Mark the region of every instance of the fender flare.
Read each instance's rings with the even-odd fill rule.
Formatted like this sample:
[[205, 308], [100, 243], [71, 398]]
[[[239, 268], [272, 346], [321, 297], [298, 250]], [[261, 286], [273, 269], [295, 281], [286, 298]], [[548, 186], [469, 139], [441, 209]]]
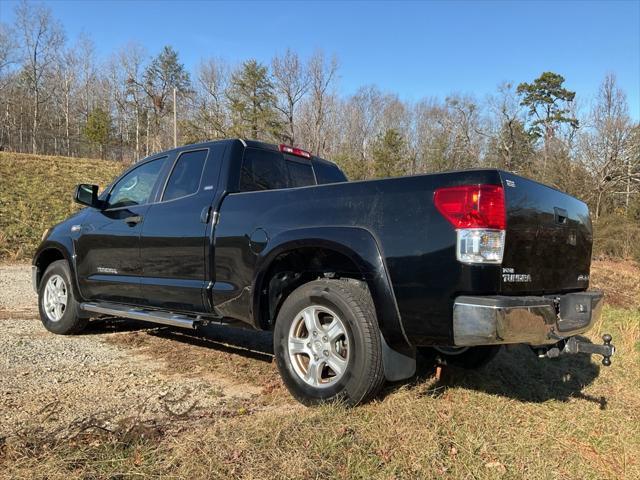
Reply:
[[259, 317], [260, 297], [267, 272], [275, 259], [283, 253], [305, 247], [314, 247], [332, 250], [349, 258], [361, 272], [370, 290], [378, 318], [378, 323], [380, 328], [384, 370], [387, 380], [394, 381], [405, 379], [414, 375], [416, 366], [415, 357], [415, 348], [410, 342], [405, 334], [395, 296], [384, 258], [378, 242], [370, 231], [360, 227], [340, 226], [312, 227], [284, 231], [268, 241], [267, 247], [260, 254], [257, 260], [253, 282], [251, 310], [255, 323]]
[[[75, 265], [75, 256], [70, 252], [73, 252], [73, 246], [70, 238], [69, 241], [70, 245], [65, 245], [65, 244], [55, 240], [46, 239], [38, 248], [33, 257], [32, 266], [37, 266], [42, 255], [45, 251], [55, 250], [62, 254], [63, 258], [67, 263], [69, 267], [72, 282], [72, 286], [74, 297], [79, 301], [83, 298], [80, 292]], [[45, 271], [38, 271], [38, 287], [42, 276]]]

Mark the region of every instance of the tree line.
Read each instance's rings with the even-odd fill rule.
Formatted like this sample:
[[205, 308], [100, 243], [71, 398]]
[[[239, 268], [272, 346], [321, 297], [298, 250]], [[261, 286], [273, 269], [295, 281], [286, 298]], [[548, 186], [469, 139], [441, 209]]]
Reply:
[[292, 144], [337, 162], [353, 180], [485, 166], [502, 168], [539, 180], [582, 198], [590, 204], [594, 220], [617, 241], [603, 248], [627, 255], [633, 251], [640, 222], [640, 126], [629, 117], [627, 99], [612, 72], [603, 79], [595, 99], [579, 98], [562, 75], [543, 71], [538, 78], [500, 84], [494, 93], [482, 99], [454, 93], [443, 98], [432, 97], [413, 102], [402, 101], [397, 94], [382, 91], [374, 85], [365, 85], [349, 96], [338, 93], [339, 59], [319, 51], [305, 59], [290, 48], [264, 64], [252, 58], [233, 64], [218, 58], [205, 59], [191, 72], [184, 67], [176, 50], [169, 45], [152, 55], [138, 44], [128, 44], [105, 59], [98, 59], [91, 39], [84, 35], [72, 42], [67, 41], [63, 27], [45, 6], [23, 2], [17, 6], [14, 25], [0, 24], [0, 145], [4, 150], [70, 156], [96, 156], [129, 162], [173, 146], [174, 112], [177, 120], [178, 145], [232, 136]]

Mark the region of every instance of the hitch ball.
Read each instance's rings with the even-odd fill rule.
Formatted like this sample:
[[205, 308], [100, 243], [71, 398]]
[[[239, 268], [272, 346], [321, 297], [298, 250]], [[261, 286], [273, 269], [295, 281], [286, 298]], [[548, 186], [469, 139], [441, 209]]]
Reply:
[[[604, 334], [602, 337], [605, 346], [611, 348], [612, 335], [608, 334]], [[611, 362], [610, 355], [605, 355], [602, 360], [602, 364], [605, 366], [610, 366]]]

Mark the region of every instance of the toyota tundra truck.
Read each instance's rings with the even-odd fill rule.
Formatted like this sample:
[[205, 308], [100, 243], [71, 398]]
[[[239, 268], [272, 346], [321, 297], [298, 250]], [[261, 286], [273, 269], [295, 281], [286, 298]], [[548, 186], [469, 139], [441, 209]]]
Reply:
[[294, 397], [307, 405], [336, 400], [352, 406], [373, 397], [385, 381], [401, 381], [415, 375], [417, 353], [435, 356], [441, 362], [473, 369], [489, 361], [503, 344], [528, 344], [541, 358], [579, 352], [601, 355], [606, 366], [615, 351], [608, 334], [600, 345], [576, 336], [588, 330], [600, 317], [604, 294], [588, 289], [593, 231], [586, 203], [555, 189], [505, 171], [490, 168], [350, 182], [336, 164], [291, 146], [232, 139], [186, 146], [156, 154], [133, 165], [101, 193], [96, 185], [80, 184], [73, 199], [86, 207], [45, 232], [33, 259], [33, 284], [38, 294], [40, 316], [45, 329], [57, 334], [78, 334], [92, 317], [115, 316], [192, 329], [220, 324], [272, 331], [275, 360], [285, 385]]

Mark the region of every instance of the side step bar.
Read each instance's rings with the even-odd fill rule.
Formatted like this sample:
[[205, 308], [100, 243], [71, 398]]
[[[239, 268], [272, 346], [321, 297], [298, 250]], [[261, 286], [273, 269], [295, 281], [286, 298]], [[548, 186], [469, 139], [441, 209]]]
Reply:
[[80, 306], [82, 310], [95, 313], [139, 320], [160, 324], [191, 329], [195, 329], [200, 320], [198, 317], [190, 317], [190, 316], [161, 311], [147, 310], [140, 308], [108, 303], [82, 303]]

